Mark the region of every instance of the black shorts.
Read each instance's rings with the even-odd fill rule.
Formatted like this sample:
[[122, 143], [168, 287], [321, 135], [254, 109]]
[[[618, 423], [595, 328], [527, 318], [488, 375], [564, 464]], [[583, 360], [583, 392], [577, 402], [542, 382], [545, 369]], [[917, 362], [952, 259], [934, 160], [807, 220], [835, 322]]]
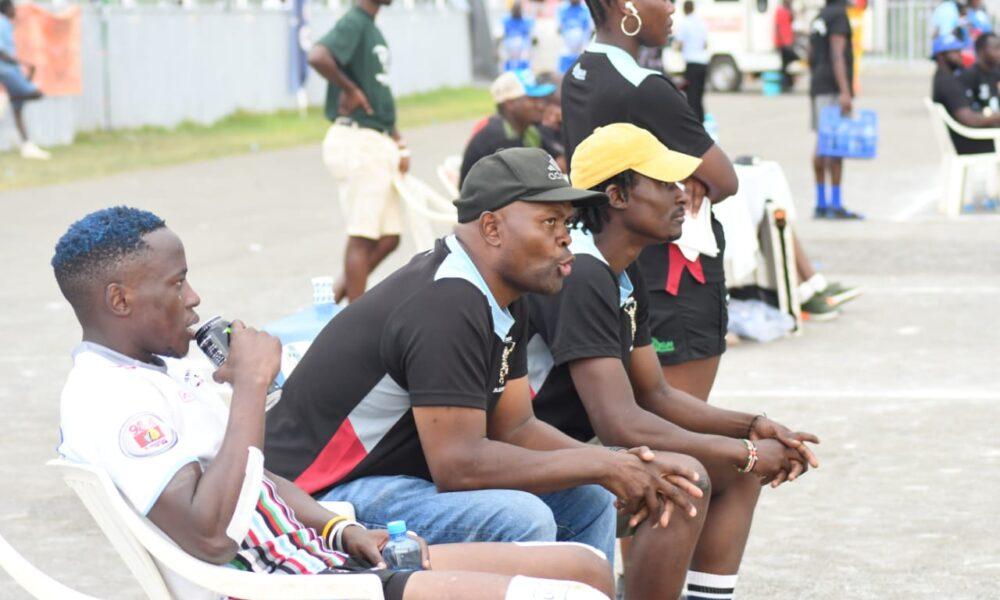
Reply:
[[346, 563], [337, 569], [330, 569], [319, 574], [373, 574], [379, 577], [382, 583], [385, 600], [402, 600], [407, 580], [414, 573], [410, 571], [394, 571], [386, 569], [375, 570], [350, 557]]
[[699, 284], [686, 269], [682, 274], [677, 297], [660, 290], [650, 292], [650, 304], [649, 309], [652, 344], [662, 366], [679, 364], [721, 355], [726, 349], [725, 338], [728, 324], [727, 289], [724, 282]]

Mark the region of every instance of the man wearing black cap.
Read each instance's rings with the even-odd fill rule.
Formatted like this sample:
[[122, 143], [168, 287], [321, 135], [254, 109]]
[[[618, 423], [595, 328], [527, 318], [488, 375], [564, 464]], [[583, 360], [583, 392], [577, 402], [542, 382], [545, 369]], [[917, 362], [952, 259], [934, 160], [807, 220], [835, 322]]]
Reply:
[[287, 477], [315, 497], [353, 501], [361, 523], [379, 528], [392, 519], [403, 519], [431, 543], [470, 541], [578, 541], [612, 555], [615, 525], [613, 498], [636, 520], [647, 513], [664, 520], [670, 515], [657, 498], [665, 497], [690, 515], [706, 508], [702, 492], [693, 482], [705, 479], [682, 456], [654, 454], [644, 447], [621, 453], [583, 444], [534, 418], [526, 375], [527, 314], [520, 297], [525, 293], [556, 294], [572, 267], [567, 225], [576, 207], [607, 202], [605, 194], [573, 189], [551, 157], [540, 149], [514, 148], [488, 156], [472, 167], [457, 203], [459, 222], [454, 234], [438, 241], [432, 250], [420, 254], [342, 312], [319, 334], [285, 385], [281, 401], [268, 413], [265, 451], [268, 469]]

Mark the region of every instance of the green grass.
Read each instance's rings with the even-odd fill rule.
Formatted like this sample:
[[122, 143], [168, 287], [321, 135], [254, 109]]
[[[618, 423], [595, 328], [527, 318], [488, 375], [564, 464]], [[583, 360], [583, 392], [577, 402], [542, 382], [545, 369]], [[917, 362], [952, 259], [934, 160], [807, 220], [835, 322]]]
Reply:
[[[329, 124], [319, 108], [313, 108], [303, 117], [296, 110], [264, 114], [242, 112], [231, 115], [209, 126], [184, 123], [173, 129], [147, 127], [137, 129], [80, 133], [72, 145], [53, 148], [53, 159], [47, 162], [23, 160], [16, 152], [0, 153], [0, 190], [52, 184], [97, 177], [139, 169], [210, 159], [219, 157], [306, 144], [319, 144]], [[477, 87], [450, 88], [398, 98], [399, 129], [477, 117], [493, 112], [493, 106], [487, 90]]]

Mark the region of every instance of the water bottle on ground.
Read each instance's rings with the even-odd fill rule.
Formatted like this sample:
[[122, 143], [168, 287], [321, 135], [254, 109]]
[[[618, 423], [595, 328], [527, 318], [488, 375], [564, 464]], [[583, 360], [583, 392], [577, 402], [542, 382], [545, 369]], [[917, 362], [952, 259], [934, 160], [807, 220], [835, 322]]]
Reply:
[[423, 569], [420, 543], [408, 536], [405, 521], [399, 520], [387, 523], [387, 527], [390, 538], [383, 550], [382, 555], [389, 569], [396, 571], [417, 571]]

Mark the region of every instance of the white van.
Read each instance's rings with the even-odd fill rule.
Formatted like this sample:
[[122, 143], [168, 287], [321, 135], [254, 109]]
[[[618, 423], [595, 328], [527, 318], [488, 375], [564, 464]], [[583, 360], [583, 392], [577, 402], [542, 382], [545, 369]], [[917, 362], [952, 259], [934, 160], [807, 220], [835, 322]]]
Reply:
[[[695, 12], [703, 21], [708, 31], [708, 50], [711, 57], [708, 68], [707, 83], [715, 91], [739, 91], [745, 75], [758, 76], [765, 71], [779, 71], [781, 67], [780, 56], [773, 43], [774, 14], [781, 0], [695, 0]], [[664, 52], [664, 64], [669, 73], [683, 73], [685, 65], [680, 53], [673, 47]], [[683, 0], [678, 0], [673, 18], [673, 30], [677, 31], [685, 17], [682, 10]], [[799, 49], [799, 56], [805, 58], [806, 38], [796, 27], [796, 45]], [[790, 66], [790, 73], [801, 72], [804, 68], [801, 61]], [[797, 10], [792, 12], [796, 14], [795, 26], [799, 24], [801, 18]]]

